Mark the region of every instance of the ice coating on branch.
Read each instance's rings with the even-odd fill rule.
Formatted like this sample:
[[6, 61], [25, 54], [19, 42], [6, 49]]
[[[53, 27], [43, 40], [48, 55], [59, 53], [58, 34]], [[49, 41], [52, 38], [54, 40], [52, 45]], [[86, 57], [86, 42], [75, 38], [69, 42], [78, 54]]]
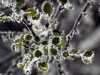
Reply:
[[36, 67], [36, 63], [38, 59], [39, 58], [33, 58], [32, 61], [27, 63], [28, 64], [24, 66], [26, 67], [22, 68], [24, 69], [24, 73], [27, 75], [30, 75], [32, 73], [32, 69], [35, 65]]

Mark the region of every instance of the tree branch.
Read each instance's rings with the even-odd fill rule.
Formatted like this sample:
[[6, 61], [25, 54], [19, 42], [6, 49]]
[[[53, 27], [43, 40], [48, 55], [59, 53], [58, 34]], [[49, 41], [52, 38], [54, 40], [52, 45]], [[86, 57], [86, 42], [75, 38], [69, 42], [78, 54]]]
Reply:
[[78, 23], [79, 23], [83, 15], [83, 12], [86, 12], [89, 7], [91, 3], [89, 2], [87, 2], [84, 6], [82, 11], [81, 12], [78, 16], [76, 20], [75, 21], [74, 25], [72, 29], [69, 33], [67, 39], [68, 40], [66, 44], [65, 48], [66, 50], [68, 46], [69, 47], [71, 39], [72, 39], [73, 35], [75, 35], [75, 32], [77, 32]]

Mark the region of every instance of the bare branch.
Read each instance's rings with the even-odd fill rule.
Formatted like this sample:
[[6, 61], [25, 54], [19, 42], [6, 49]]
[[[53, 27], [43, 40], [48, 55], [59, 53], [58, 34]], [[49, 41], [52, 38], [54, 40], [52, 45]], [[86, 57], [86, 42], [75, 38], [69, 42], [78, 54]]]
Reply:
[[84, 5], [83, 9], [75, 21], [74, 25], [72, 29], [68, 35], [67, 39], [69, 40], [67, 42], [65, 48], [66, 50], [68, 46], [69, 47], [71, 39], [72, 39], [73, 35], [75, 35], [75, 32], [77, 32], [78, 23], [79, 23], [82, 17], [83, 12], [86, 12], [89, 7], [91, 3], [89, 2], [88, 2]]

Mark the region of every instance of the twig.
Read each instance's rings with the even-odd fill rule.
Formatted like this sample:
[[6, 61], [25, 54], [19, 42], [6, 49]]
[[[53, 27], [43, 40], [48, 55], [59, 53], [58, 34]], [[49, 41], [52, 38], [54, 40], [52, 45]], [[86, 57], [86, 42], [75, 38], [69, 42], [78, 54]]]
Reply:
[[23, 25], [24, 23], [25, 25], [29, 30], [31, 32], [34, 38], [35, 35], [36, 37], [36, 35], [33, 30], [32, 27], [32, 25], [28, 25], [30, 24], [24, 19], [22, 21]]
[[[57, 9], [55, 13], [56, 14], [52, 13], [53, 14], [54, 14], [53, 16], [52, 14], [50, 21], [51, 21], [55, 20], [58, 16], [60, 12], [60, 11], [64, 9], [61, 5], [58, 5]], [[49, 25], [49, 22], [48, 21], [45, 25], [47, 29]]]
[[87, 2], [83, 8], [82, 12], [81, 12], [75, 21], [74, 25], [72, 29], [68, 35], [67, 39], [69, 40], [67, 42], [65, 48], [66, 50], [68, 46], [69, 48], [70, 42], [73, 36], [77, 30], [78, 24], [80, 21], [82, 17], [84, 11], [85, 13], [89, 7], [91, 3], [89, 2]]
[[58, 75], [60, 75], [65, 74], [63, 70], [61, 70], [61, 65], [59, 61], [57, 61], [58, 71]]
[[14, 61], [13, 59], [13, 64], [12, 64], [4, 75], [13, 75], [13, 73], [16, 69], [17, 67], [17, 63], [20, 62], [18, 61], [22, 59], [22, 55], [20, 54]]

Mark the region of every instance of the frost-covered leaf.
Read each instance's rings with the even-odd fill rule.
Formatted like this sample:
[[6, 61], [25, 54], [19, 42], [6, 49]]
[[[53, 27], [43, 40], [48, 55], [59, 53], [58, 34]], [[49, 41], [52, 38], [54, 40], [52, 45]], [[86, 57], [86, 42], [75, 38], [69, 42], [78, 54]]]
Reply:
[[53, 30], [53, 34], [56, 36], [61, 36], [61, 31], [57, 30]]
[[52, 44], [57, 45], [60, 41], [59, 37], [54, 37], [52, 40]]
[[18, 42], [20, 43], [15, 43], [16, 48], [20, 48], [22, 46], [22, 42]]
[[29, 50], [26, 48], [24, 48], [23, 51], [24, 54], [27, 54]]
[[27, 42], [28, 41], [32, 39], [32, 35], [28, 34], [26, 34], [25, 36], [24, 34], [24, 38]]
[[38, 67], [40, 71], [45, 72], [47, 72], [49, 68], [49, 67], [48, 63], [44, 62], [40, 62], [39, 64], [38, 62]]
[[63, 40], [61, 40], [61, 42], [60, 46], [65, 46], [66, 42]]
[[10, 21], [11, 19], [9, 14], [2, 13], [4, 14], [0, 14], [0, 20], [6, 22], [6, 21]]
[[41, 57], [42, 56], [42, 52], [40, 50], [36, 50], [34, 54], [35, 57]]
[[48, 48], [43, 47], [45, 48], [43, 50], [44, 54], [48, 54]]
[[72, 49], [71, 52], [73, 54], [74, 54], [78, 53], [78, 49], [74, 48], [76, 49]]
[[37, 36], [35, 36], [34, 39], [36, 42], [39, 42], [40, 40], [41, 39]]
[[53, 20], [51, 23], [51, 27], [54, 29], [57, 28], [58, 23], [57, 20]]
[[53, 10], [53, 6], [52, 5], [49, 1], [45, 1], [42, 6], [42, 11], [47, 14], [50, 15], [51, 14]]
[[81, 55], [81, 58], [83, 62], [84, 63], [88, 65], [88, 64], [92, 64], [93, 59], [94, 57], [94, 53], [92, 51], [86, 50], [83, 54], [79, 54]]
[[29, 8], [25, 11], [25, 13], [26, 11], [25, 16], [34, 16], [32, 17], [36, 16], [37, 12], [37, 10], [33, 8]]
[[24, 68], [24, 65], [22, 63], [19, 63], [17, 64], [18, 68], [22, 68], [20, 69]]
[[62, 56], [66, 58], [70, 55], [67, 53], [69, 52], [65, 51], [63, 53], [62, 51]]
[[87, 50], [84, 54], [84, 56], [89, 57], [93, 54], [93, 52], [89, 50]]
[[51, 54], [53, 55], [57, 55], [57, 50], [55, 48], [51, 48], [50, 51]]

